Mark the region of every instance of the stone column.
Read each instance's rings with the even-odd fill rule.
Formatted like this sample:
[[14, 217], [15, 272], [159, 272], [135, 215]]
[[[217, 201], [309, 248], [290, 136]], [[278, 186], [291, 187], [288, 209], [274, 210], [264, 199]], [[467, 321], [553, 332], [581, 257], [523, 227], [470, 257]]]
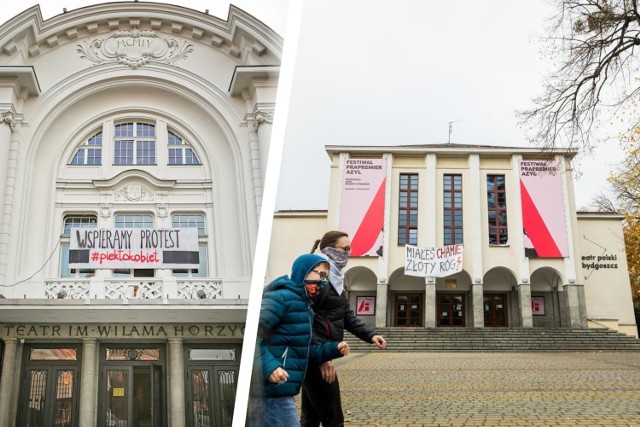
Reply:
[[185, 393], [184, 380], [185, 376], [183, 356], [183, 338], [169, 338], [169, 427], [186, 427], [185, 398]]
[[16, 378], [19, 374], [18, 370], [17, 361], [18, 340], [15, 338], [5, 338], [4, 341], [3, 367], [0, 379], [0, 405], [0, 426], [12, 426], [11, 417], [12, 408], [16, 402], [18, 391], [14, 389], [16, 382]]
[[82, 365], [80, 383], [79, 414], [79, 426], [95, 427], [97, 420], [97, 401], [98, 383], [97, 342], [97, 338], [83, 338], [82, 357]]
[[427, 277], [425, 280], [425, 299], [424, 320], [424, 324], [425, 328], [436, 328], [436, 278]]
[[376, 292], [375, 323], [376, 328], [382, 328], [387, 326], [387, 319], [388, 297], [388, 285], [384, 283], [378, 283]]
[[484, 312], [483, 283], [473, 283], [472, 286], [472, 299], [473, 321], [473, 327], [481, 328], [484, 327]]
[[584, 287], [581, 285], [563, 285], [566, 304], [568, 311], [570, 328], [577, 329], [587, 329], [586, 309], [586, 305], [584, 293]]
[[524, 328], [532, 328], [533, 326], [532, 316], [531, 299], [531, 289], [529, 284], [519, 284], [517, 287], [518, 294], [518, 298], [520, 309], [520, 314], [521, 326]]

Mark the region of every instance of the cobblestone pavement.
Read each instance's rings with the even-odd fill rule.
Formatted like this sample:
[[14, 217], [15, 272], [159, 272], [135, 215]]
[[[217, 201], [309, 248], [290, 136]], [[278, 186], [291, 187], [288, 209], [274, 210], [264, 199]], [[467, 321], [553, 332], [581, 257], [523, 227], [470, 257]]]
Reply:
[[627, 426], [640, 427], [640, 353], [631, 352], [529, 353], [354, 353], [335, 362], [341, 386], [343, 407], [347, 427], [354, 426], [469, 426]]

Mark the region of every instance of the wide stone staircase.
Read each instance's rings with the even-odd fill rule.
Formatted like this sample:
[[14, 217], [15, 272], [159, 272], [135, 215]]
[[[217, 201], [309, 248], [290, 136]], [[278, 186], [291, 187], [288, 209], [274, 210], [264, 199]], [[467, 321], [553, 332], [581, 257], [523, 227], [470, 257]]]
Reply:
[[[640, 351], [640, 339], [605, 328], [578, 329], [508, 328], [432, 328], [388, 327], [386, 328], [377, 328], [377, 332], [385, 337], [388, 342], [386, 351], [403, 352], [542, 352], [565, 351]], [[381, 351], [374, 345], [361, 341], [346, 331], [345, 338], [353, 352], [366, 352]]]

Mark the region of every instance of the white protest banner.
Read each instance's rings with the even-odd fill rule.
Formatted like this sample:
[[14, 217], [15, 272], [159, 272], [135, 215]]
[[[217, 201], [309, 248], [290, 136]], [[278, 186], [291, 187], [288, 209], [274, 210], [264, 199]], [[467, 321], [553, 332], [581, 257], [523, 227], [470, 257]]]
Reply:
[[125, 229], [70, 228], [69, 268], [100, 269], [126, 269], [135, 268], [142, 269], [165, 268], [197, 268], [199, 264], [198, 232], [197, 228], [173, 229]]
[[462, 271], [463, 257], [463, 245], [452, 245], [436, 248], [422, 248], [406, 244], [405, 271], [406, 275], [421, 277], [446, 277], [458, 272]]

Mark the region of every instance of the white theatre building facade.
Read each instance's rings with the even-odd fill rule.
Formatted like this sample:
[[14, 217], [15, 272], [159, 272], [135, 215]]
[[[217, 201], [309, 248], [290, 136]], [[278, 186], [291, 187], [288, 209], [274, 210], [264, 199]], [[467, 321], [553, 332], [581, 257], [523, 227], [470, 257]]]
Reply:
[[225, 426], [231, 423], [265, 171], [283, 39], [256, 18], [232, 6], [226, 19], [170, 4], [119, 2], [101, 4], [63, 13], [45, 21], [36, 5], [0, 26], [0, 335], [2, 346], [0, 389], [0, 426]]
[[351, 307], [361, 319], [375, 327], [478, 328], [507, 327], [538, 328], [583, 328], [605, 326], [637, 337], [622, 229], [623, 215], [599, 213], [576, 212], [572, 163], [577, 151], [569, 150], [550, 154], [534, 148], [513, 148], [451, 144], [432, 145], [370, 147], [352, 146], [327, 146], [331, 167], [329, 211], [279, 211], [275, 215], [268, 275], [270, 279], [287, 270], [287, 265], [298, 254], [309, 250], [313, 242], [328, 230], [338, 229], [349, 233], [352, 244], [351, 258], [346, 269], [345, 282]]

